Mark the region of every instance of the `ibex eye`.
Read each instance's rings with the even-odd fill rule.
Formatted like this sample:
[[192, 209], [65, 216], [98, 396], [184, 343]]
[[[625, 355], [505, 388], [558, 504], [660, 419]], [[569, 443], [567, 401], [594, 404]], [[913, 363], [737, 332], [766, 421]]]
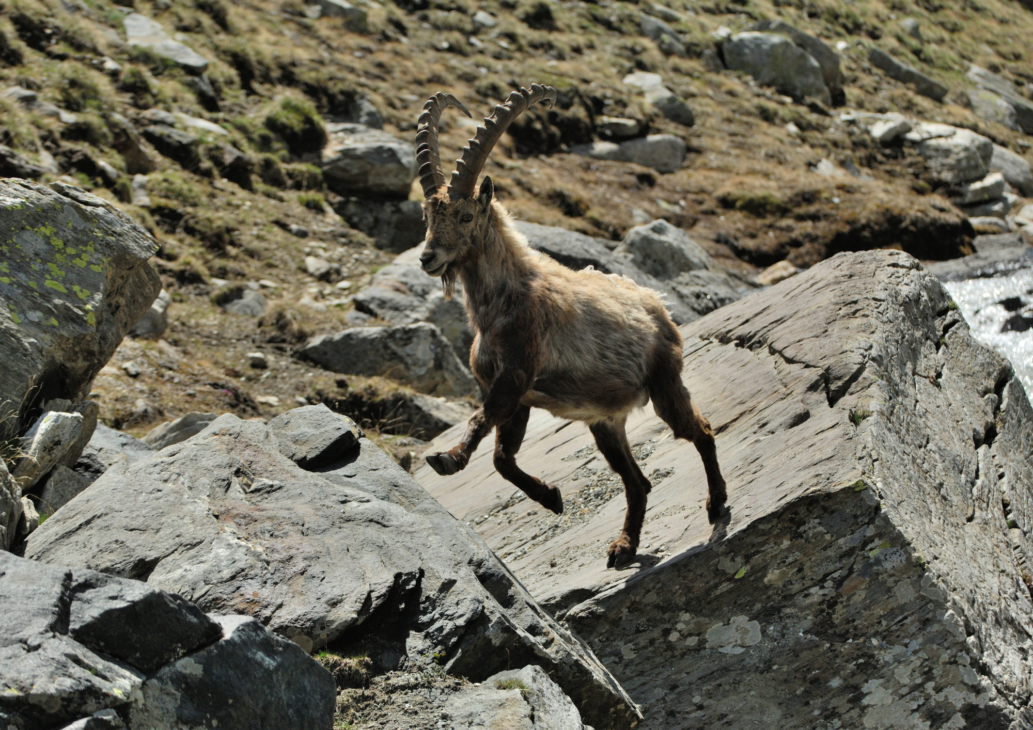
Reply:
[[468, 223], [472, 221], [473, 219], [473, 215], [469, 213], [462, 215], [461, 222], [464, 223]]

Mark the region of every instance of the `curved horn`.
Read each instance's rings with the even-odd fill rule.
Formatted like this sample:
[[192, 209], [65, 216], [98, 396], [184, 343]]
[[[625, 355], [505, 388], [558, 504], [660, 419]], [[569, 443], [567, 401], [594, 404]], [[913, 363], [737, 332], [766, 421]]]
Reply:
[[496, 107], [492, 115], [486, 118], [483, 125], [478, 128], [475, 136], [463, 150], [449, 186], [450, 196], [454, 198], [469, 197], [473, 196], [477, 178], [491, 151], [513, 120], [533, 104], [546, 100], [551, 107], [556, 101], [556, 90], [552, 87], [532, 84], [530, 90], [522, 88], [518, 91], [513, 91], [504, 103]]
[[445, 182], [441, 167], [438, 139], [438, 126], [441, 115], [445, 109], [451, 106], [459, 109], [469, 117], [473, 116], [460, 101], [450, 94], [438, 92], [427, 101], [418, 120], [418, 129], [415, 140], [417, 149], [416, 160], [421, 183], [426, 199], [430, 199]]

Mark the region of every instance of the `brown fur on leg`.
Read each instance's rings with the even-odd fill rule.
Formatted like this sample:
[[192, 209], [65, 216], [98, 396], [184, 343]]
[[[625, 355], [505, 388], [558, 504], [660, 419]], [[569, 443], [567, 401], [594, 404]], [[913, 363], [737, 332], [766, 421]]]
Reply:
[[658, 358], [653, 370], [650, 386], [650, 394], [656, 414], [669, 425], [676, 438], [682, 438], [693, 442], [703, 462], [708, 484], [708, 498], [706, 504], [709, 522], [713, 524], [727, 514], [727, 497], [726, 486], [717, 459], [715, 439], [709, 422], [697, 409], [682, 381], [680, 373], [682, 364], [679, 348], [663, 357]]
[[620, 536], [609, 546], [607, 567], [615, 567], [626, 562], [636, 554], [647, 505], [647, 495], [651, 489], [651, 485], [636, 463], [626, 436], [625, 420], [606, 420], [594, 423], [590, 427], [599, 449], [613, 470], [621, 477], [624, 484], [628, 506], [625, 522]]
[[494, 465], [499, 474], [519, 488], [532, 499], [556, 514], [563, 514], [563, 503], [561, 494], [558, 488], [545, 484], [540, 480], [523, 472], [516, 464], [515, 456], [519, 449], [525, 434], [530, 411], [530, 407], [522, 404], [510, 420], [500, 425], [496, 431], [496, 445], [494, 455]]

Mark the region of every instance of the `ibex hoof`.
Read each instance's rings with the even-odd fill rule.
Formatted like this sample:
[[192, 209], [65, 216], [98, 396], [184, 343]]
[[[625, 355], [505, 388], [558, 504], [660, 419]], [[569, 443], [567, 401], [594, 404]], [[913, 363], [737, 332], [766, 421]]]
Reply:
[[549, 496], [542, 503], [542, 505], [557, 515], [561, 515], [564, 510], [563, 500], [560, 490], [554, 487], [549, 490]]
[[437, 474], [445, 476], [454, 474], [460, 471], [461, 467], [457, 460], [450, 454], [446, 452], [431, 454], [426, 457], [426, 461]]
[[608, 552], [607, 568], [619, 568], [630, 563], [636, 554], [636, 548], [631, 545], [630, 541], [625, 535], [621, 535], [617, 540], [610, 545]]
[[729, 514], [729, 510], [724, 502], [714, 505], [713, 506], [708, 499], [707, 506], [708, 519], [710, 524], [715, 524], [719, 522]]

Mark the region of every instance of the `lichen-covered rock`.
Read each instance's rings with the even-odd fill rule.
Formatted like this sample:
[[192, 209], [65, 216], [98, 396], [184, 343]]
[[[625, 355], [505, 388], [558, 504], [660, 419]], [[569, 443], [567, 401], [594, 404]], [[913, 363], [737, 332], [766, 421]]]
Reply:
[[94, 376], [109, 359], [127, 331], [149, 307], [161, 288], [158, 277], [146, 260], [157, 251], [157, 243], [139, 225], [101, 199], [74, 187], [56, 183], [50, 188], [23, 180], [0, 180], [0, 373], [0, 441], [23, 432], [40, 414], [41, 404], [56, 397], [81, 402], [87, 395]]
[[441, 665], [451, 673], [479, 680], [510, 666], [541, 665], [597, 728], [626, 728], [638, 717], [621, 689], [581, 643], [540, 610], [484, 544], [420, 488], [397, 464], [364, 437], [338, 460], [307, 472], [281, 453], [282, 442], [271, 427], [224, 414], [197, 436], [127, 467], [110, 470], [31, 535], [25, 555], [46, 563], [81, 565], [128, 578], [145, 579], [149, 585], [178, 593], [207, 611], [245, 613], [309, 651], [328, 645], [339, 651], [368, 655], [376, 670]]
[[[644, 709], [644, 727], [919, 727], [1026, 728], [1033, 691], [1033, 670], [1024, 656], [1033, 641], [1033, 602], [1026, 582], [1033, 556], [1029, 537], [1033, 510], [1033, 410], [1008, 361], [975, 341], [942, 285], [906, 253], [877, 251], [840, 255], [684, 327], [685, 383], [717, 434], [717, 451], [728, 486], [731, 514], [727, 524], [707, 524], [703, 467], [691, 445], [664, 437], [664, 424], [649, 411], [629, 418], [629, 438], [643, 471], [653, 479], [638, 565], [620, 572], [605, 570], [605, 549], [624, 519], [624, 492], [593, 447], [590, 434], [534, 411], [518, 462], [565, 493], [564, 516], [526, 516], [526, 502], [492, 470], [490, 449], [481, 449], [460, 474], [441, 478], [424, 466], [415, 475], [453, 514], [472, 523], [536, 596], [586, 639]], [[454, 431], [443, 434], [430, 450], [456, 442]]]

